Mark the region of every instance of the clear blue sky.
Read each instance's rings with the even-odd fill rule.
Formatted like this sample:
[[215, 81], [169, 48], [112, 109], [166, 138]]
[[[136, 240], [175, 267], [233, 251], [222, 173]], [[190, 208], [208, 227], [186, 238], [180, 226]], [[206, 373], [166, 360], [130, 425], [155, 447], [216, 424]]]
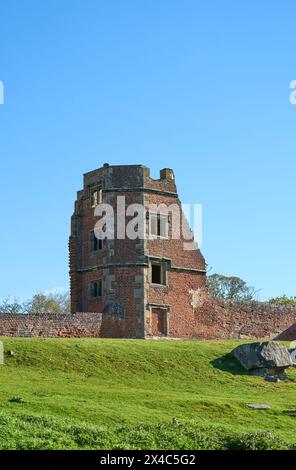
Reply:
[[296, 78], [295, 40], [296, 32], [296, 5], [294, 1], [244, 1], [152, 0], [148, 1], [112, 0], [54, 0], [41, 2], [36, 0], [13, 0], [0, 3], [0, 78], [5, 84], [5, 104], [0, 106], [1, 216], [0, 248], [1, 260], [0, 297], [7, 295], [26, 297], [37, 291], [68, 286], [68, 252], [69, 223], [76, 192], [82, 185], [82, 174], [107, 162], [114, 164], [142, 163], [151, 167], [153, 176], [157, 177], [160, 167], [174, 167], [182, 202], [202, 203], [204, 212], [203, 251], [214, 272], [240, 276], [261, 291], [261, 299], [284, 293], [295, 296], [296, 236], [295, 198], [296, 148], [296, 107], [289, 103], [289, 83]]

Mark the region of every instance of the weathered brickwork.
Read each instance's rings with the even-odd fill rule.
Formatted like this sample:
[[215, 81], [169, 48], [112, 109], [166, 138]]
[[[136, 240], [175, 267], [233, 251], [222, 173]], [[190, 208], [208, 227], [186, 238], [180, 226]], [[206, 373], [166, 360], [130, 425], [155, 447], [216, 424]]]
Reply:
[[[181, 203], [178, 197], [173, 171], [169, 169], [160, 170], [160, 179], [152, 179], [148, 168], [142, 165], [112, 166], [105, 164], [102, 168], [85, 174], [83, 188], [78, 194], [71, 222], [71, 235], [69, 241], [69, 259], [72, 315], [13, 315], [0, 313], [0, 336], [43, 337], [105, 337], [210, 339], [229, 338], [274, 338], [296, 322], [296, 308], [257, 302], [216, 302], [210, 298], [206, 285], [205, 261], [197, 246], [190, 250], [184, 249], [188, 241], [181, 229], [181, 237], [176, 237], [174, 231], [177, 213], [182, 213]], [[106, 239], [99, 243], [93, 236], [94, 227], [99, 218], [94, 215], [94, 209], [100, 202], [109, 204], [114, 210], [115, 222], [119, 211], [125, 211], [132, 204], [140, 204], [145, 208], [141, 218], [146, 237], [133, 239], [117, 237], [117, 232], [120, 228], [115, 223], [115, 239]], [[150, 236], [149, 230], [157, 212], [167, 220], [167, 233]], [[127, 214], [125, 227], [134, 218], [135, 214]], [[118, 198], [125, 198], [125, 207], [117, 206]], [[295, 327], [285, 335], [295, 336]], [[164, 207], [169, 207], [168, 215], [164, 213]], [[158, 210], [151, 209], [152, 205], [157, 206]]]
[[235, 338], [248, 339], [259, 339], [263, 338], [270, 339], [285, 339], [278, 335], [292, 325], [296, 320], [296, 307], [284, 305], [275, 305], [263, 302], [223, 301], [218, 302], [210, 301], [204, 305], [204, 309], [198, 320], [198, 338], [203, 339]]
[[[228, 339], [232, 338], [245, 339], [275, 339], [291, 341], [296, 341], [296, 307], [273, 305], [257, 302], [215, 302], [203, 299], [204, 293], [203, 288], [195, 290], [193, 297], [194, 306], [204, 305], [202, 309], [198, 310], [198, 315], [194, 315], [193, 306], [190, 314], [184, 315], [181, 303], [179, 313], [176, 309], [176, 318], [172, 321], [169, 316], [169, 329], [171, 337], [177, 337], [180, 330], [189, 332], [185, 337], [189, 339]], [[82, 312], [71, 315], [58, 315], [54, 314], [40, 315], [24, 315], [0, 314], [0, 337], [10, 336], [23, 337], [55, 337], [59, 338], [84, 337], [111, 337], [118, 338], [126, 336], [129, 327], [134, 329], [134, 325], [127, 325], [124, 315], [118, 314]], [[162, 311], [160, 308], [150, 314], [149, 337], [157, 336], [159, 325], [159, 321]], [[181, 292], [176, 290], [176, 298]]]
[[[180, 238], [173, 235], [173, 228], [176, 214], [182, 212], [181, 203], [178, 197], [174, 175], [171, 169], [161, 169], [159, 179], [151, 178], [149, 168], [141, 165], [113, 166], [106, 164], [102, 168], [85, 174], [83, 189], [77, 193], [77, 199], [71, 225], [71, 235], [69, 244], [72, 312], [100, 312], [114, 319], [113, 323], [105, 322], [104, 331], [105, 336], [150, 338], [154, 337], [189, 338], [272, 337], [282, 331], [296, 321], [295, 309], [282, 309], [259, 303], [245, 304], [219, 304], [210, 299], [206, 286], [205, 261], [199, 249], [188, 250], [184, 248], [185, 239], [182, 230]], [[113, 207], [116, 220], [117, 212], [117, 197], [125, 197], [125, 209], [131, 204], [140, 204], [145, 207], [144, 221], [146, 237], [142, 240], [121, 239], [116, 236], [114, 240], [103, 240], [101, 250], [93, 252], [90, 248], [90, 234], [99, 218], [94, 216], [94, 207], [91, 194], [92, 187], [100, 189], [100, 202], [107, 203]], [[168, 236], [149, 237], [149, 230], [151, 212], [151, 205], [169, 207]], [[90, 294], [91, 284], [98, 280], [102, 281], [102, 291], [99, 298], [93, 298]], [[153, 282], [152, 270], [159, 264], [164, 279], [160, 282]], [[157, 210], [162, 214], [163, 207]], [[133, 218], [127, 217], [126, 222]]]
[[[107, 313], [120, 318], [124, 326], [122, 335], [126, 337], [193, 337], [199, 334], [196, 330], [198, 314], [202, 312], [206, 292], [205, 261], [199, 250], [185, 250], [183, 234], [179, 239], [174, 239], [172, 230], [175, 214], [181, 210], [181, 203], [178, 197], [173, 171], [169, 169], [160, 170], [160, 178], [155, 180], [150, 177], [150, 170], [142, 165], [112, 166], [105, 164], [102, 168], [85, 174], [83, 190], [78, 192], [71, 227], [71, 235], [69, 243], [72, 313], [90, 311]], [[94, 252], [90, 246], [90, 234], [99, 218], [94, 216], [94, 208], [92, 196], [92, 188], [100, 188], [100, 202], [110, 204], [114, 210], [115, 219], [117, 220], [117, 205], [118, 197], [125, 198], [125, 209], [131, 204], [141, 204], [145, 209], [144, 221], [147, 236], [143, 239], [120, 239], [116, 234], [114, 240], [104, 239], [101, 248]], [[152, 204], [157, 206], [164, 204], [169, 207], [168, 237], [149, 237], [150, 209]], [[152, 271], [158, 263], [166, 282], [152, 283]], [[97, 281], [102, 282], [102, 291], [98, 299], [91, 296], [91, 286]], [[126, 224], [134, 217], [127, 215]], [[199, 302], [194, 301], [199, 296]]]
[[111, 332], [112, 337], [122, 337], [123, 333], [123, 324], [121, 319], [111, 316], [98, 313], [88, 313], [84, 312], [73, 315], [58, 315], [54, 314], [34, 315], [24, 315], [0, 313], [0, 337], [40, 337], [47, 338], [54, 337], [58, 338], [87, 337], [108, 337]]

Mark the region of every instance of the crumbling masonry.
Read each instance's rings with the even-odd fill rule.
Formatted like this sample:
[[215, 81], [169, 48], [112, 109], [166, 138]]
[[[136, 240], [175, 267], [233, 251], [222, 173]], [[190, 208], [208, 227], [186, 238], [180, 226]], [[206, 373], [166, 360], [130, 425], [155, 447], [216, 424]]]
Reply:
[[[105, 166], [84, 175], [84, 188], [78, 194], [71, 225], [71, 234], [69, 242], [72, 315], [45, 314], [41, 315], [23, 315], [0, 312], [0, 336], [76, 338], [83, 337], [115, 337], [216, 339], [220, 338], [296, 340], [296, 307], [258, 302], [215, 301], [209, 297], [206, 287], [205, 262], [199, 250], [184, 250], [184, 238], [176, 239], [172, 236], [174, 216], [181, 206], [177, 194], [173, 171], [168, 169], [161, 170], [159, 179], [155, 180], [150, 177], [149, 169], [143, 166]], [[134, 238], [98, 240], [94, 235], [94, 228], [98, 218], [93, 212], [100, 202], [110, 203], [116, 215], [118, 197], [125, 197], [125, 210], [132, 203], [142, 204], [143, 209], [142, 220], [147, 237]], [[161, 203], [174, 208], [169, 214], [164, 214], [162, 207], [158, 216], [151, 208], [153, 203], [160, 207]]]
[[[149, 168], [142, 165], [111, 166], [106, 163], [103, 167], [85, 174], [83, 189], [78, 192], [71, 224], [71, 234], [69, 244], [70, 256], [71, 304], [72, 313], [82, 312], [98, 312], [103, 314], [101, 335], [107, 337], [163, 337], [190, 338], [199, 336], [199, 318], [207, 299], [205, 261], [199, 249], [189, 250], [185, 249], [183, 234], [179, 239], [172, 238], [172, 221], [175, 213], [164, 214], [160, 213], [152, 214], [149, 208], [152, 204], [176, 207], [180, 210], [181, 203], [178, 197], [174, 174], [170, 168], [161, 170], [159, 179], [151, 179]], [[100, 202], [110, 204], [113, 208], [116, 221], [118, 196], [125, 197], [125, 205], [140, 204], [145, 208], [144, 224], [146, 236], [142, 239], [119, 238], [99, 240], [95, 237], [94, 227], [99, 218], [94, 215], [95, 208]], [[152, 223], [154, 223], [154, 236], [150, 236]], [[165, 218], [160, 222], [161, 217]]]
[[[149, 169], [141, 165], [129, 166], [110, 166], [106, 164], [101, 168], [85, 174], [83, 190], [78, 192], [74, 213], [71, 222], [71, 234], [69, 242], [70, 260], [71, 304], [72, 315], [22, 315], [0, 312], [0, 336], [41, 337], [110, 337], [224, 339], [229, 338], [252, 339], [276, 339], [296, 340], [296, 307], [258, 302], [243, 302], [215, 301], [209, 297], [206, 286], [205, 261], [199, 249], [185, 250], [184, 238], [173, 238], [174, 214], [180, 212], [181, 204], [178, 198], [173, 171], [169, 169], [162, 169], [158, 180], [151, 179]], [[116, 222], [118, 199], [125, 197], [124, 211], [137, 202], [142, 208], [142, 224], [145, 228], [145, 237], [105, 239], [101, 240], [94, 236], [94, 229], [99, 217], [94, 214], [95, 208], [101, 207], [100, 203], [107, 203], [114, 209]], [[151, 204], [165, 204], [156, 213], [151, 210]], [[125, 223], [130, 223], [133, 216], [128, 216]], [[172, 210], [164, 214], [164, 207], [168, 207]], [[114, 230], [117, 235], [118, 223]]]

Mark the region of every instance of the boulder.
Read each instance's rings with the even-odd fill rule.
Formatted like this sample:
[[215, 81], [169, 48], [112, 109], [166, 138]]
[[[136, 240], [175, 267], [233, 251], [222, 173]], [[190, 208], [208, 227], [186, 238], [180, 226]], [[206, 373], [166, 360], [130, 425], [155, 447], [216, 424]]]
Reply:
[[271, 407], [271, 405], [264, 404], [250, 403], [252, 404], [247, 404], [248, 407], [254, 409], [264, 410], [272, 408]]
[[280, 382], [281, 380], [278, 376], [270, 375], [266, 375], [264, 378], [266, 381], [276, 383]]
[[294, 367], [296, 367], [296, 348], [290, 348], [292, 349], [288, 349], [292, 362]]
[[[290, 354], [287, 348], [282, 344], [275, 342], [255, 342], [257, 343], [242, 344], [240, 345], [232, 351], [233, 356], [238, 360], [245, 369], [253, 371], [258, 375], [274, 375], [282, 373], [284, 369], [294, 365]], [[263, 372], [260, 374], [260, 369]]]
[[296, 410], [283, 410], [283, 413], [288, 414], [286, 415], [296, 416]]

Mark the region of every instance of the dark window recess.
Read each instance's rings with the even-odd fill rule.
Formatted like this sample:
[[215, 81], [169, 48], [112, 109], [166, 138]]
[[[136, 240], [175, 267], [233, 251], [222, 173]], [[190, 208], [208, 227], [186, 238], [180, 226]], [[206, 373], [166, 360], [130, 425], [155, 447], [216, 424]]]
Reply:
[[97, 298], [102, 297], [102, 281], [95, 281], [91, 283], [91, 287], [90, 291], [92, 299], [93, 298]]
[[97, 251], [102, 249], [103, 245], [102, 244], [102, 240], [97, 238], [95, 235], [94, 231], [91, 231], [90, 234], [90, 250], [93, 252]]
[[164, 265], [159, 263], [154, 263], [156, 264], [152, 264], [151, 269], [152, 267], [152, 282], [153, 284], [166, 285], [166, 274], [165, 267]]

